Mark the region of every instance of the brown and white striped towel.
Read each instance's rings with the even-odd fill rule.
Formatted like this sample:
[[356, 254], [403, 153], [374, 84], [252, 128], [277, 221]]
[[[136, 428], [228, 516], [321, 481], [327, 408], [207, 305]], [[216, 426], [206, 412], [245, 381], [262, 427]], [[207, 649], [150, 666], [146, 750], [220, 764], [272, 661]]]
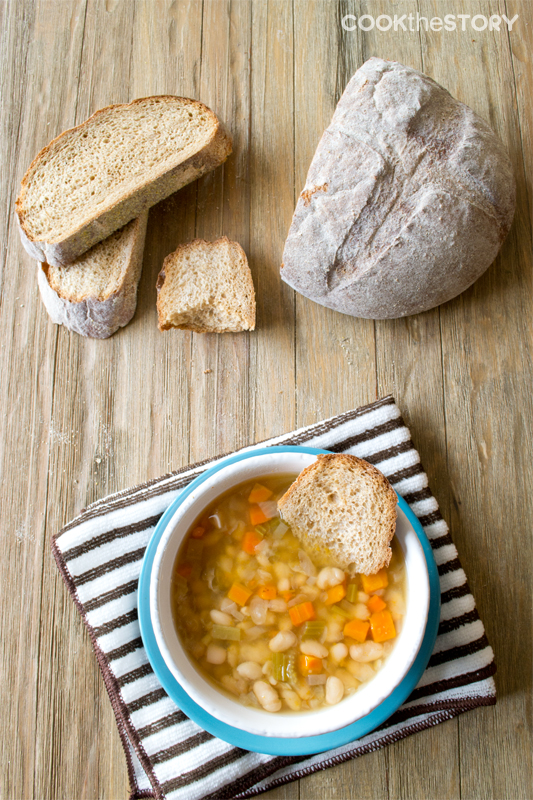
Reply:
[[442, 604], [438, 637], [428, 667], [407, 702], [379, 729], [361, 739], [327, 753], [302, 757], [277, 757], [245, 751], [217, 739], [189, 720], [165, 693], [152, 670], [142, 644], [138, 622], [136, 590], [144, 551], [161, 515], [189, 482], [220, 459], [213, 459], [108, 497], [91, 505], [55, 536], [52, 547], [59, 569], [89, 631], [112, 704], [126, 755], [132, 789], [131, 798], [147, 797], [194, 800], [248, 797], [381, 747], [475, 707], [495, 703], [493, 651], [489, 645], [455, 547], [431, 491], [410, 434], [392, 397], [387, 397], [373, 404], [261, 443], [261, 447], [278, 444], [304, 445], [357, 455], [378, 466], [417, 515], [431, 543], [439, 572]]

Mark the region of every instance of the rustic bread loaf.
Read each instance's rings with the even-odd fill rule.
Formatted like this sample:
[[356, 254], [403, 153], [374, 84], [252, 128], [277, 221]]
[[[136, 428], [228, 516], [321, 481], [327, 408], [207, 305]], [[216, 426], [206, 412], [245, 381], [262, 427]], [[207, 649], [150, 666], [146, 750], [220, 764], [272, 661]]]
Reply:
[[165, 259], [157, 283], [157, 305], [160, 331], [175, 328], [203, 333], [209, 332], [220, 333], [255, 329], [255, 292], [246, 256], [241, 246], [225, 237], [212, 242], [198, 239], [180, 246]]
[[372, 465], [354, 456], [345, 454], [318, 456], [317, 461], [302, 471], [298, 478], [277, 503], [282, 517], [296, 535], [316, 556], [322, 564], [332, 560], [349, 573], [373, 574], [389, 564], [392, 553], [389, 545], [395, 533], [397, 497], [394, 491], [383, 474]]
[[484, 120], [425, 75], [398, 63], [371, 58], [353, 75], [318, 146], [296, 208], [284, 250], [281, 276], [285, 282], [312, 300], [346, 314], [368, 318], [393, 318], [418, 313], [451, 299], [472, 284], [493, 261], [511, 226], [515, 203], [515, 187], [511, 164], [502, 144]]
[[170, 96], [157, 96], [137, 100], [125, 105], [113, 105], [98, 111], [82, 124], [61, 134], [39, 153], [24, 176], [16, 205], [22, 241], [28, 252], [37, 260], [56, 266], [71, 264], [77, 257], [153, 205], [223, 162], [231, 151], [231, 139], [223, 130], [216, 116], [204, 105], [194, 100]]
[[141, 272], [148, 211], [132, 221], [81, 256], [69, 266], [61, 267], [40, 263], [38, 269], [38, 282], [42, 299], [53, 322], [60, 324], [77, 333], [91, 338], [107, 338], [130, 321], [136, 309], [137, 288]]

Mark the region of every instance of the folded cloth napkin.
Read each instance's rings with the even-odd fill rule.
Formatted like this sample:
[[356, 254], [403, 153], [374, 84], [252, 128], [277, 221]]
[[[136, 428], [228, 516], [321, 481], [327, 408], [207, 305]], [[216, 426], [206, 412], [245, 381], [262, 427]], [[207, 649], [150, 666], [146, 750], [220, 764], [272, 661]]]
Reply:
[[442, 604], [439, 631], [432, 657], [419, 683], [405, 704], [377, 730], [361, 739], [329, 752], [303, 757], [279, 757], [245, 751], [214, 737], [189, 720], [166, 694], [152, 670], [142, 644], [137, 616], [137, 587], [144, 551], [161, 515], [188, 483], [220, 459], [211, 459], [106, 498], [91, 505], [54, 537], [52, 548], [59, 569], [88, 630], [111, 701], [127, 759], [132, 799], [146, 797], [195, 800], [249, 797], [384, 746], [475, 707], [495, 704], [494, 659], [448, 529], [439, 511], [408, 430], [392, 397], [387, 397], [372, 404], [261, 443], [261, 447], [279, 444], [304, 445], [356, 455], [377, 466], [414, 511], [431, 542], [439, 573]]

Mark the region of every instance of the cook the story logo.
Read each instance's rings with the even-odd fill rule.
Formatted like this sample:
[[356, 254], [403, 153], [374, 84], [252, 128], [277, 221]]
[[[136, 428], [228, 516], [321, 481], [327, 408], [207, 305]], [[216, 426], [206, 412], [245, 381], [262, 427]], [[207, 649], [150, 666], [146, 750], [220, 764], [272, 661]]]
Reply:
[[442, 17], [434, 17], [430, 18], [422, 16], [418, 13], [389, 16], [383, 14], [376, 17], [366, 14], [359, 16], [348, 14], [343, 17], [341, 23], [345, 31], [353, 31], [357, 29], [364, 31], [369, 31], [375, 28], [380, 31], [392, 30], [396, 31], [415, 32], [432, 30], [436, 32], [444, 30], [449, 32], [474, 30], [478, 32], [486, 30], [493, 31], [510, 31], [520, 15], [516, 14], [510, 19], [505, 15], [491, 15], [447, 14]]

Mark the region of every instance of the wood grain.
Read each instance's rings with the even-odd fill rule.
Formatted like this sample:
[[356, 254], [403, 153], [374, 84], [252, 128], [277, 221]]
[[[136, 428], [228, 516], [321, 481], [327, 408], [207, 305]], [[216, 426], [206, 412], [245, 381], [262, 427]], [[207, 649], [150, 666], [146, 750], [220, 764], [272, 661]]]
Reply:
[[[499, 699], [496, 708], [480, 709], [371, 754], [267, 793], [271, 800], [421, 799], [525, 800], [533, 795], [529, 698], [531, 694], [531, 456], [533, 131], [532, 8], [528, 0], [446, 0], [393, 0], [0, 0], [1, 161], [0, 264], [0, 438], [3, 587], [0, 595], [1, 657], [1, 796], [11, 800], [127, 798], [127, 771], [111, 708], [85, 633], [49, 554], [49, 537], [90, 501], [180, 466], [323, 418], [392, 392], [400, 404], [456, 543], [496, 656]], [[509, 149], [518, 183], [516, 222], [497, 260], [471, 289], [439, 308], [404, 320], [372, 322], [339, 315], [297, 295], [278, 279], [283, 245], [314, 149], [350, 76], [371, 54], [396, 59], [426, 72], [488, 120]], [[85, 340], [49, 323], [36, 291], [35, 267], [20, 245], [12, 210], [20, 179], [35, 153], [53, 137], [106, 104], [158, 93], [196, 97], [211, 106], [233, 132], [235, 150], [224, 166], [151, 210], [136, 317], [108, 342]], [[155, 282], [164, 256], [194, 236], [210, 239], [224, 234], [241, 242], [248, 254], [257, 293], [258, 323], [255, 333], [205, 336], [176, 331], [161, 334], [156, 327]], [[345, 14], [442, 16], [448, 14], [520, 15], [511, 32], [344, 31], [339, 23]]]

